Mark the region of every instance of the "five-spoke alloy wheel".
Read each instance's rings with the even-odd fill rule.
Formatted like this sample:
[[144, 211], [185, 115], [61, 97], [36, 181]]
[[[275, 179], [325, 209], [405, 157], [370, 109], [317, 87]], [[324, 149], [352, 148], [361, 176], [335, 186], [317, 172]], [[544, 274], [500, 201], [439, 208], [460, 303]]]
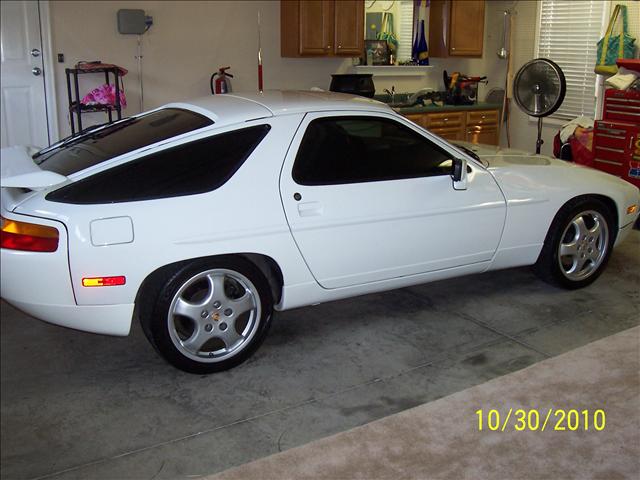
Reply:
[[584, 287], [592, 282], [599, 276], [607, 262], [612, 248], [615, 234], [613, 219], [613, 215], [608, 206], [597, 198], [578, 197], [565, 205], [557, 214], [548, 232], [542, 251], [534, 268], [539, 275], [545, 280], [571, 289]]
[[584, 280], [596, 272], [605, 258], [609, 248], [609, 232], [607, 222], [602, 214], [596, 211], [589, 210], [577, 214], [566, 227], [559, 244], [558, 257], [560, 269], [569, 280], [576, 281]]
[[209, 373], [230, 368], [244, 361], [262, 342], [269, 326], [273, 309], [271, 291], [266, 280], [257, 267], [240, 257], [228, 257], [212, 261], [197, 261], [181, 269], [168, 279], [159, 291], [153, 314], [148, 323], [153, 342], [160, 352], [169, 362], [182, 369], [194, 373]]

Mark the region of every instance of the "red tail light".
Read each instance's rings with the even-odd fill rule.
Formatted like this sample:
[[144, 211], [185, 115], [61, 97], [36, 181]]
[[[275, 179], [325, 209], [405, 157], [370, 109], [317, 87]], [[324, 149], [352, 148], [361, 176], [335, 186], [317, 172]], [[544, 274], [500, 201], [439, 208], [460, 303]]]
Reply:
[[47, 226], [11, 220], [1, 217], [0, 244], [1, 248], [16, 250], [39, 252], [53, 252], [57, 250], [59, 239], [59, 233], [56, 228]]

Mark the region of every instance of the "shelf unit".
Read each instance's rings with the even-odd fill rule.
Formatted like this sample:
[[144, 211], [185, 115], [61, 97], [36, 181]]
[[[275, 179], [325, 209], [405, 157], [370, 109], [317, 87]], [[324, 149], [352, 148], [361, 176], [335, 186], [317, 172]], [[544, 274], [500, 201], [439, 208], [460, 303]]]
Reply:
[[[108, 123], [113, 123], [113, 112], [116, 112], [118, 121], [122, 118], [122, 107], [120, 101], [120, 79], [121, 75], [119, 67], [115, 66], [110, 67], [70, 68], [65, 69], [69, 107], [71, 128], [72, 135], [83, 132], [82, 119], [82, 113], [104, 112], [108, 114]], [[110, 86], [110, 74], [113, 74], [115, 87], [115, 105], [83, 105], [80, 100], [78, 75], [85, 74], [96, 74], [98, 73], [104, 73], [105, 77], [105, 83]], [[77, 123], [77, 132], [76, 129], [76, 121]]]
[[354, 67], [357, 73], [370, 73], [379, 76], [422, 76], [428, 73], [428, 70], [433, 66], [401, 65], [359, 65]]

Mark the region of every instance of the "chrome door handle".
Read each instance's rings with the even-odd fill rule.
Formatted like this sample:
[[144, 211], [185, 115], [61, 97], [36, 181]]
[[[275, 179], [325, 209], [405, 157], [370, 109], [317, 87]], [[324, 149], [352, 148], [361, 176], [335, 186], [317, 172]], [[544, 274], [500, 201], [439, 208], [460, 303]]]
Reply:
[[42, 71], [41, 68], [37, 67], [33, 67], [32, 70], [31, 69], [33, 75], [37, 76], [41, 75]]
[[39, 49], [35, 48], [31, 50], [30, 54], [34, 57], [39, 57], [41, 53]]

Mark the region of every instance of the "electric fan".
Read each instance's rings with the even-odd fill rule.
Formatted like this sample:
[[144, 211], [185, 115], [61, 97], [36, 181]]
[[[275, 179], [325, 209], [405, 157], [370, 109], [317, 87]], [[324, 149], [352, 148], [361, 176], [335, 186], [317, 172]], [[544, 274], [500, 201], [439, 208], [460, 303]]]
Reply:
[[530, 61], [521, 67], [514, 78], [514, 97], [519, 108], [529, 115], [538, 118], [538, 129], [536, 145], [536, 154], [539, 154], [543, 143], [542, 136], [542, 123], [543, 117], [550, 115], [558, 109], [564, 100], [566, 89], [566, 82], [564, 74], [558, 65], [551, 60], [541, 58]]

